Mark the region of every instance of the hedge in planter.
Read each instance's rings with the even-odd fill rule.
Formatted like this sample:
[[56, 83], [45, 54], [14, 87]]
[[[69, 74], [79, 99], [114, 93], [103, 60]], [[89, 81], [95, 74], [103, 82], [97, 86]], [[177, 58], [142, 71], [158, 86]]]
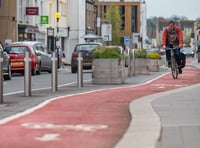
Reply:
[[104, 47], [99, 47], [94, 51], [92, 55], [93, 59], [93, 65], [92, 70], [93, 68], [92, 75], [92, 82], [95, 84], [120, 84], [125, 83], [125, 72], [124, 61], [121, 54], [120, 53], [120, 49], [116, 47], [112, 48], [108, 48], [103, 46]]
[[134, 53], [134, 58], [135, 56], [134, 63], [134, 73], [135, 75], [142, 74], [149, 74], [149, 69], [148, 64], [147, 53], [145, 49], [136, 49]]
[[152, 52], [148, 54], [147, 57], [149, 60], [149, 71], [154, 72], [160, 71], [159, 70], [161, 57], [159, 53], [155, 52]]
[[136, 49], [134, 53], [134, 57], [137, 58], [147, 58], [147, 51], [144, 49]]
[[96, 48], [96, 49], [92, 54], [93, 59], [121, 59], [122, 57], [120, 49], [118, 47], [114, 47], [110, 48], [109, 46], [109, 48], [105, 46], [100, 46]]

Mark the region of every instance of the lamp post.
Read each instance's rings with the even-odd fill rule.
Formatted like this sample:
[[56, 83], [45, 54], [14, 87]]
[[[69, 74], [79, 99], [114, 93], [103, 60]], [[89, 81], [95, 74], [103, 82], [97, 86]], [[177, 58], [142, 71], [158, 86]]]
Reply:
[[59, 11], [59, 6], [58, 2], [59, 4], [58, 0], [57, 0], [57, 4], [56, 2], [57, 7], [56, 14], [55, 12], [55, 17], [57, 22], [56, 26], [57, 30], [56, 37], [56, 47], [58, 62], [57, 60], [58, 64], [58, 69], [59, 67], [59, 48], [60, 44], [59, 39], [59, 26], [58, 28], [59, 21], [61, 17], [61, 13], [57, 12]]

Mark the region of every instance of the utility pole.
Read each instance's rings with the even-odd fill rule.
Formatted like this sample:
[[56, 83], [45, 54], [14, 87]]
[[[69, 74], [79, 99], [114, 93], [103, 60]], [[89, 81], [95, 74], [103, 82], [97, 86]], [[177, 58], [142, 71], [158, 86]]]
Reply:
[[57, 22], [56, 27], [57, 32], [56, 35], [56, 45], [57, 59], [58, 67], [58, 69], [60, 64], [58, 63], [60, 62], [59, 59], [59, 48], [60, 44], [59, 37], [59, 28], [58, 24], [59, 26], [59, 21], [61, 17], [61, 14], [59, 12], [59, 0], [57, 0], [56, 5], [57, 6], [56, 11], [55, 17]]

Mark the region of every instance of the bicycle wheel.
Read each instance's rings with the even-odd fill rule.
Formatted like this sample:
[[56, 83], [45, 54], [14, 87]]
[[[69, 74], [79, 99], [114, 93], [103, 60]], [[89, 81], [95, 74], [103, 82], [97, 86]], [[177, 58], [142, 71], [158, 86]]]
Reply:
[[178, 66], [176, 62], [174, 57], [172, 57], [171, 62], [171, 70], [173, 78], [176, 79], [178, 78]]

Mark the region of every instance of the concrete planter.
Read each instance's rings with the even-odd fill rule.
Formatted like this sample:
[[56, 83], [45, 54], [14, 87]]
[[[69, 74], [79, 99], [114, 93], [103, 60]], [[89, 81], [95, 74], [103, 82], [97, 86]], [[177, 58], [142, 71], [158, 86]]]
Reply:
[[134, 61], [134, 74], [137, 75], [141, 75], [139, 74], [143, 75], [147, 75], [151, 73], [149, 73], [149, 68], [148, 59], [146, 58], [135, 58]]
[[95, 59], [93, 60], [92, 75], [92, 83], [95, 84], [121, 84], [125, 83], [125, 71], [124, 60], [114, 59]]
[[149, 61], [149, 71], [152, 72], [158, 72], [159, 71], [160, 63], [160, 59], [148, 59]]

